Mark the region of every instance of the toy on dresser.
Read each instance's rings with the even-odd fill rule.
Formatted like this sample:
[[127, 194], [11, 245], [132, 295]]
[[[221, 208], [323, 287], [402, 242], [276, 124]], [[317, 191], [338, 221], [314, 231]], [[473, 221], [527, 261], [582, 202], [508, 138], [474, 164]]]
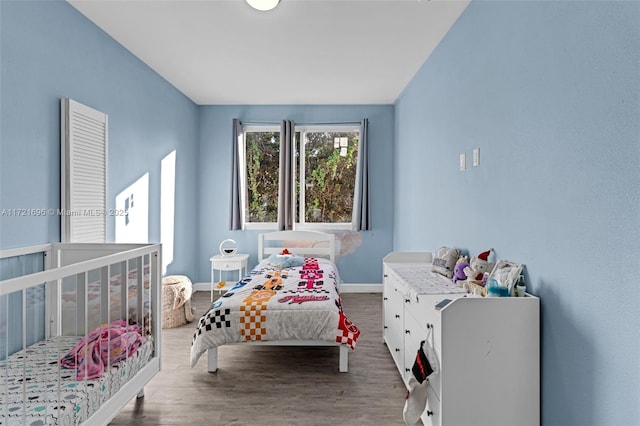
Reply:
[[467, 275], [465, 274], [464, 269], [470, 266], [468, 260], [468, 256], [460, 256], [457, 261], [454, 267], [453, 278], [453, 282], [462, 287], [463, 281], [467, 279]]
[[469, 266], [463, 268], [466, 279], [463, 283], [463, 287], [474, 293], [482, 295], [486, 295], [486, 291], [484, 288], [486, 278], [486, 274], [490, 273], [494, 265], [493, 263], [489, 262], [489, 256], [494, 249], [489, 249], [489, 250], [482, 252], [476, 256], [472, 256]]
[[[504, 260], [499, 260], [490, 274], [486, 288], [489, 296], [502, 297], [519, 296], [524, 298], [524, 277], [521, 275], [524, 265]], [[520, 287], [516, 294], [516, 287]]]

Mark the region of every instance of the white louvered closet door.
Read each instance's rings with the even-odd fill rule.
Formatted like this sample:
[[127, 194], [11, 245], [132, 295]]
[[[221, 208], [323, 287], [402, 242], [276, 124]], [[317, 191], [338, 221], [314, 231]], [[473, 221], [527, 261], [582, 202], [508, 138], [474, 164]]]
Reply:
[[61, 242], [96, 243], [106, 242], [107, 146], [107, 115], [68, 98], [62, 98], [61, 103], [61, 193]]

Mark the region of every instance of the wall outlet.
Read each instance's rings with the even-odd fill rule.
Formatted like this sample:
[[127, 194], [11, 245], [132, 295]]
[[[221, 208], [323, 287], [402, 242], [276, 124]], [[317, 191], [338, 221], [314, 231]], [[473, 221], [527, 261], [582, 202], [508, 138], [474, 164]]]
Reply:
[[480, 152], [479, 148], [475, 148], [473, 151], [473, 166], [475, 167], [479, 166], [480, 162]]
[[459, 167], [460, 171], [465, 171], [466, 169], [466, 155], [465, 153], [461, 153], [459, 159]]

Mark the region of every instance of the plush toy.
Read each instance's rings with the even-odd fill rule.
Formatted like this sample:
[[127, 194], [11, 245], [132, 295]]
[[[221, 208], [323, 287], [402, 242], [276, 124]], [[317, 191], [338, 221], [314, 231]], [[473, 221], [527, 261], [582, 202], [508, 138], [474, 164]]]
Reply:
[[460, 250], [457, 248], [441, 247], [435, 254], [432, 265], [432, 271], [440, 274], [450, 279], [453, 277], [453, 271], [456, 261], [460, 254]]
[[467, 267], [469, 267], [468, 256], [460, 256], [457, 261], [454, 267], [453, 280], [454, 283], [458, 283], [458, 281], [464, 281], [467, 277], [463, 270]]
[[465, 267], [463, 271], [467, 278], [467, 283], [482, 284], [485, 273], [489, 273], [493, 267], [493, 263], [490, 263], [488, 258], [493, 249], [490, 249], [486, 251], [481, 253], [476, 256], [472, 257], [469, 266]]

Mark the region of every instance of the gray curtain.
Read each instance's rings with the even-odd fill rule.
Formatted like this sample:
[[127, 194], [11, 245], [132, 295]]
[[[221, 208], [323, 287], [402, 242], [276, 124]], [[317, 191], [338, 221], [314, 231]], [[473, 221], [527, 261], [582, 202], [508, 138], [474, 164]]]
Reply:
[[355, 231], [364, 231], [371, 230], [370, 199], [368, 140], [368, 119], [364, 118], [361, 123], [360, 136], [358, 151], [358, 157], [354, 195], [354, 200], [352, 218], [352, 229]]
[[280, 160], [279, 183], [278, 218], [278, 230], [292, 230], [295, 219], [295, 208], [294, 204], [295, 192], [295, 182], [294, 178], [295, 163], [294, 135], [295, 129], [295, 123], [290, 120], [283, 120], [281, 124], [280, 143]]
[[242, 229], [241, 209], [241, 195], [240, 191], [241, 173], [239, 161], [239, 154], [240, 140], [243, 136], [242, 124], [239, 119], [233, 119], [232, 128], [232, 153], [231, 176], [231, 189], [230, 212], [230, 217], [229, 230], [238, 230]]

